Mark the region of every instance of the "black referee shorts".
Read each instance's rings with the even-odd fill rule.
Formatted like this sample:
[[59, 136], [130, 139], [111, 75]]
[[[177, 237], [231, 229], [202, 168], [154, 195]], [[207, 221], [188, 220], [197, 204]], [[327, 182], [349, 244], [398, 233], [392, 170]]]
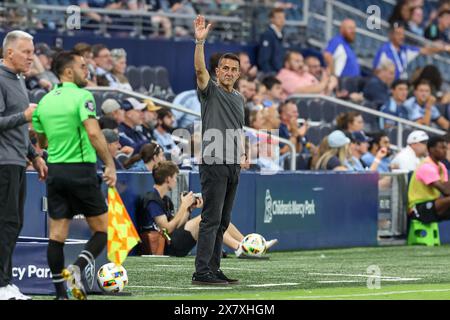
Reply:
[[68, 164], [65, 163], [61, 164], [48, 164], [47, 192], [48, 208], [49, 216], [53, 219], [71, 219], [78, 214], [82, 214], [86, 217], [97, 216], [107, 212], [108, 209], [105, 197], [101, 191], [101, 178], [97, 175], [96, 168], [96, 164], [86, 163], [82, 163]]

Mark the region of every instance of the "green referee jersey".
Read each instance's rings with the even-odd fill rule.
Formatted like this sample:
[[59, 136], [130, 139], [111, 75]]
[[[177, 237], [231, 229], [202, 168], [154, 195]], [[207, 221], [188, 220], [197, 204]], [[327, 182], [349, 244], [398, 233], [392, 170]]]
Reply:
[[84, 89], [79, 88], [76, 84], [69, 82], [65, 82], [60, 84], [42, 98], [33, 114], [32, 121], [33, 126], [36, 132], [45, 134], [48, 141], [48, 163], [96, 163], [97, 159], [96, 152], [89, 139], [86, 131], [83, 122], [89, 118], [95, 118], [96, 114], [96, 108], [94, 99], [92, 93]]

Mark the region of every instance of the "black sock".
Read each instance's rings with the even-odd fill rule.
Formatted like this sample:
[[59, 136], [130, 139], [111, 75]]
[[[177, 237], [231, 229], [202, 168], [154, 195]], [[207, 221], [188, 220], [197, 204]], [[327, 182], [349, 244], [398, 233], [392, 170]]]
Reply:
[[107, 243], [107, 233], [103, 232], [96, 232], [90, 239], [87, 243], [84, 249], [80, 254], [74, 265], [77, 265], [80, 269], [81, 273], [84, 269], [88, 263], [93, 263], [98, 255], [102, 252], [105, 247]]
[[63, 249], [65, 244], [54, 240], [50, 239], [48, 244], [47, 255], [48, 264], [52, 274], [52, 280], [56, 290], [57, 297], [67, 297], [66, 289], [64, 285], [64, 280], [61, 273], [64, 268], [64, 253]]

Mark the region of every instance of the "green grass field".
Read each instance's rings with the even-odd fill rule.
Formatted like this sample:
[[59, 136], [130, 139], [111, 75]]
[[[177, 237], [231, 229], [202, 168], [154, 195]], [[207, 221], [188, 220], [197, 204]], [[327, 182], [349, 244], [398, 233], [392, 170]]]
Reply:
[[[106, 296], [92, 295], [88, 299], [244, 299], [392, 299], [450, 299], [450, 246], [445, 245], [440, 247], [411, 247], [404, 246], [285, 252], [269, 253], [270, 260], [250, 260], [238, 259], [233, 256], [222, 260], [222, 269], [227, 275], [240, 279], [240, 284], [226, 287], [211, 287], [193, 286], [190, 282], [194, 266], [194, 257], [176, 258], [148, 257], [129, 257], [124, 264], [129, 276], [129, 284], [125, 290], [131, 296]], [[376, 281], [367, 270], [369, 266], [377, 266], [381, 272], [378, 277], [380, 288], [369, 289], [367, 285], [368, 279], [371, 284], [376, 285]], [[42, 296], [37, 299], [47, 298]]]

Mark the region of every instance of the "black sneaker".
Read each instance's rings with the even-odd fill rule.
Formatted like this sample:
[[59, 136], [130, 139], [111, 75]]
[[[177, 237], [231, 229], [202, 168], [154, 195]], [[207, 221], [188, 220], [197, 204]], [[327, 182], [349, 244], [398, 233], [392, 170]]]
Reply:
[[200, 274], [194, 273], [192, 277], [192, 284], [195, 285], [228, 285], [229, 283], [228, 281], [220, 279], [215, 275], [214, 274], [209, 272], [209, 273], [204, 274]]
[[239, 280], [237, 279], [232, 279], [228, 278], [220, 269], [214, 274], [217, 278], [227, 281], [230, 284], [238, 284], [239, 282]]

